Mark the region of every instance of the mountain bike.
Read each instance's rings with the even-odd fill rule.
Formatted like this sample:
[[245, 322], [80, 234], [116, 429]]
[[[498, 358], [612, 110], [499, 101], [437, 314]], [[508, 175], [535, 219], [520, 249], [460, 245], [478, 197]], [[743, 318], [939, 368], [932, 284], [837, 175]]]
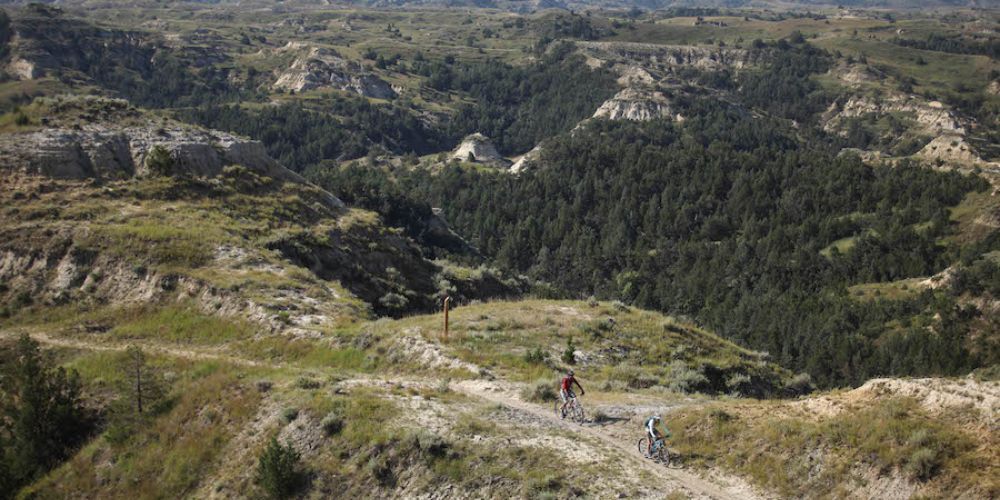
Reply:
[[649, 437], [647, 436], [642, 438], [638, 442], [638, 451], [646, 458], [652, 458], [658, 461], [667, 467], [676, 468], [680, 467], [679, 459], [675, 456], [671, 461], [671, 455], [663, 439], [658, 439], [653, 444], [651, 455], [648, 447]]
[[[582, 405], [576, 397], [571, 397], [565, 409], [565, 416], [578, 423], [585, 423], [585, 414]], [[561, 413], [562, 401], [557, 399], [554, 406], [554, 410], [557, 416], [558, 417], [562, 418], [563, 414]]]

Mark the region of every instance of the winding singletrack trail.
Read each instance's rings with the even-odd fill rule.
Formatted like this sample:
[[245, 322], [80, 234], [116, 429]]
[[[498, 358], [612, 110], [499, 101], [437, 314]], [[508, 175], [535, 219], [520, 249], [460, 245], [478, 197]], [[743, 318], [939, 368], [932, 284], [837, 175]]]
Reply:
[[[465, 380], [450, 383], [450, 388], [467, 396], [502, 405], [569, 432], [588, 437], [608, 448], [618, 451], [638, 469], [649, 473], [664, 495], [673, 491], [681, 491], [691, 498], [719, 500], [753, 499], [761, 498], [757, 493], [745, 487], [730, 487], [721, 485], [684, 470], [672, 469], [646, 459], [631, 441], [625, 442], [596, 428], [557, 418], [548, 408], [529, 403], [519, 399], [515, 386], [499, 381]], [[53, 336], [40, 332], [29, 332], [30, 337], [41, 344], [54, 347], [110, 352], [123, 352], [132, 344], [138, 345], [149, 352], [177, 358], [204, 361], [214, 361], [247, 367], [300, 371], [308, 371], [295, 365], [256, 360], [204, 349], [175, 347], [149, 342], [123, 343], [98, 342]], [[8, 331], [0, 333], [0, 338], [16, 338], [21, 332]], [[372, 382], [374, 377], [359, 377], [358, 382]], [[429, 380], [412, 380], [418, 383], [429, 383]]]
[[[27, 332], [32, 339], [42, 344], [53, 347], [106, 352], [124, 352], [130, 345], [135, 345], [150, 353], [184, 359], [202, 361], [216, 361], [241, 366], [296, 370], [296, 366], [254, 360], [213, 351], [202, 349], [173, 347], [162, 344], [138, 341], [125, 343], [107, 342], [96, 342], [70, 338], [52, 336], [42, 332]], [[0, 338], [14, 339], [22, 334], [18, 331], [0, 332]]]
[[645, 458], [632, 441], [624, 442], [593, 427], [558, 418], [549, 408], [522, 401], [510, 390], [506, 390], [496, 383], [477, 380], [470, 380], [451, 383], [452, 389], [467, 395], [481, 398], [496, 404], [503, 405], [555, 424], [562, 429], [590, 437], [606, 446], [619, 451], [626, 456], [637, 466], [663, 481], [668, 488], [682, 491], [690, 497], [704, 499], [750, 499], [759, 498], [755, 492], [742, 488], [735, 491], [707, 480], [687, 471], [669, 468]]

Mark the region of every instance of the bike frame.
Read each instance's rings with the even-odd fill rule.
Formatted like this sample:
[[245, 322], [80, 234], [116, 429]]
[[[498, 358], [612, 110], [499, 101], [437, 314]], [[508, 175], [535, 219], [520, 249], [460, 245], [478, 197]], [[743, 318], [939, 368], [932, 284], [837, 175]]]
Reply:
[[664, 441], [661, 437], [661, 439], [657, 439], [653, 444], [653, 445], [652, 449], [654, 453], [656, 452], [665, 445]]

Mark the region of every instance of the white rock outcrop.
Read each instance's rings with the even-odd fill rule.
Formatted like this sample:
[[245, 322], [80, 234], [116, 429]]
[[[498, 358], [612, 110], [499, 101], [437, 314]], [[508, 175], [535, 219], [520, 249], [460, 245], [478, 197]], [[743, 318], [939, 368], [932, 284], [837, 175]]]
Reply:
[[844, 131], [845, 120], [871, 114], [879, 116], [894, 113], [909, 115], [919, 127], [919, 131], [931, 135], [964, 135], [966, 131], [965, 127], [954, 113], [938, 101], [927, 101], [915, 96], [900, 94], [890, 94], [878, 98], [863, 96], [852, 97], [842, 104], [833, 103], [824, 115], [824, 129], [829, 132]]
[[529, 151], [516, 160], [510, 168], [510, 173], [518, 174], [532, 169], [538, 166], [541, 158], [542, 150], [542, 145], [538, 145]]
[[988, 162], [984, 161], [975, 150], [961, 135], [943, 135], [935, 138], [914, 155], [918, 157], [933, 161], [939, 161], [951, 165], [974, 166], [996, 166]]
[[0, 135], [0, 168], [23, 173], [67, 179], [95, 178], [102, 180], [109, 180], [148, 175], [147, 158], [153, 149], [159, 147], [167, 151], [171, 157], [173, 173], [209, 177], [219, 175], [225, 165], [239, 164], [266, 176], [288, 180], [301, 180], [298, 175], [283, 167], [269, 157], [261, 143], [221, 132], [179, 127], [155, 129], [139, 127], [116, 128], [108, 125], [90, 125], [79, 130], [54, 128], [24, 133]]
[[692, 67], [705, 70], [740, 69], [761, 63], [767, 57], [765, 53], [735, 48], [653, 44], [649, 43], [633, 42], [583, 41], [575, 44], [586, 55], [600, 60], [617, 62], [649, 68], [657, 68], [668, 70], [684, 67]]
[[464, 138], [457, 148], [452, 153], [451, 158], [463, 161], [471, 161], [495, 166], [506, 167], [510, 165], [510, 161], [503, 157], [497, 150], [489, 138], [480, 133], [474, 133]]
[[279, 74], [273, 88], [277, 90], [294, 91], [298, 92], [325, 87], [354, 92], [362, 96], [385, 99], [392, 99], [398, 94], [388, 83], [374, 75], [365, 71], [359, 64], [345, 60], [332, 50], [320, 48], [312, 48], [307, 55], [296, 59], [291, 66]]
[[666, 96], [659, 91], [635, 88], [627, 88], [622, 90], [599, 107], [594, 114], [593, 118], [603, 118], [611, 120], [623, 120], [646, 121], [662, 118], [682, 119], [674, 110]]

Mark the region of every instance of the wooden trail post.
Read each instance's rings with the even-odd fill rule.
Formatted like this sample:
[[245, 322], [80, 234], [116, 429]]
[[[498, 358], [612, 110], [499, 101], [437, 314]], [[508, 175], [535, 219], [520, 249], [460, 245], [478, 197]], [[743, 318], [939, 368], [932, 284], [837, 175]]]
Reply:
[[443, 301], [444, 327], [444, 339], [447, 340], [449, 331], [449, 312], [450, 296], [446, 296]]

